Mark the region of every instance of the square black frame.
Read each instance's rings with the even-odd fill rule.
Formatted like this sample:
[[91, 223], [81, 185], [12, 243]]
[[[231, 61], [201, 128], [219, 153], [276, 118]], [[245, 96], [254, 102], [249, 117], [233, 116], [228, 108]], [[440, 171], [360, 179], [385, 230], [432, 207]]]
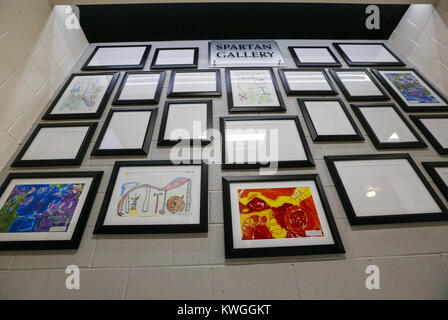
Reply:
[[[129, 105], [150, 104], [158, 104], [160, 98], [163, 85], [165, 79], [166, 73], [165, 71], [139, 71], [135, 72], [126, 72], [115, 95], [112, 105]], [[156, 89], [153, 99], [123, 99], [123, 100], [119, 98], [126, 84], [129, 75], [133, 75], [136, 74], [160, 74], [159, 80]]]
[[[159, 134], [158, 139], [157, 146], [173, 146], [181, 142], [184, 143], [188, 142], [190, 146], [197, 145], [206, 145], [210, 143], [213, 139], [213, 137], [209, 135], [209, 130], [213, 128], [213, 119], [212, 121], [213, 113], [213, 104], [212, 100], [170, 100], [165, 102]], [[206, 110], [207, 108], [207, 124], [206, 126], [208, 137], [207, 139], [203, 139], [177, 140], [168, 140], [164, 138], [165, 134], [168, 117], [169, 110], [171, 104], [205, 104], [207, 105]]]
[[[389, 48], [384, 43], [380, 42], [372, 42], [368, 43], [358, 42], [334, 42], [333, 45], [349, 66], [405, 66], [405, 63]], [[384, 47], [393, 57], [397, 59], [397, 62], [377, 62], [379, 63], [371, 62], [354, 62], [348, 57], [344, 51], [339, 45], [380, 45]]]
[[280, 116], [240, 116], [220, 117], [220, 125], [222, 156], [222, 169], [253, 169], [269, 167], [271, 163], [264, 164], [259, 162], [255, 163], [246, 163], [238, 164], [234, 163], [230, 164], [226, 164], [226, 141], [225, 130], [227, 121], [236, 121], [281, 120], [292, 120], [295, 122], [297, 130], [299, 134], [304, 151], [306, 155], [307, 160], [296, 160], [280, 161], [276, 162], [279, 169], [280, 168], [305, 167], [314, 167], [315, 165], [313, 157], [302, 128], [298, 116], [286, 115], [282, 115]]
[[[172, 70], [170, 79], [168, 87], [167, 97], [217, 97], [222, 95], [221, 78], [221, 74], [220, 69], [201, 69], [197, 70]], [[199, 73], [202, 72], [215, 72], [216, 78], [216, 86], [217, 90], [215, 91], [188, 92], [173, 92], [174, 83], [175, 81], [175, 77], [177, 73]]]
[[[288, 48], [292, 57], [294, 61], [298, 67], [341, 67], [341, 63], [340, 62], [334, 53], [329, 46], [289, 46]], [[294, 50], [295, 48], [316, 49], [326, 49], [335, 61], [335, 62], [332, 63], [328, 62], [301, 62], [299, 58]]]
[[[93, 148], [91, 154], [95, 156], [101, 156], [124, 155], [147, 155], [149, 151], [153, 132], [158, 111], [158, 107], [136, 108], [123, 107], [121, 108], [111, 108], [101, 130]], [[146, 131], [145, 137], [141, 148], [133, 149], [100, 149], [100, 146], [114, 113], [119, 112], [147, 112], [151, 110], [151, 114]]]
[[[225, 70], [227, 93], [228, 107], [228, 111], [231, 112], [282, 112], [286, 111], [286, 108], [280, 92], [280, 90], [273, 71], [272, 67], [234, 67], [230, 68], [226, 68]], [[232, 70], [268, 70], [270, 74], [273, 86], [274, 86], [277, 97], [279, 104], [278, 106], [258, 106], [250, 107], [252, 106], [236, 107], [234, 106], [230, 72]]]
[[448, 155], [448, 148], [443, 147], [439, 142], [437, 139], [431, 132], [423, 123], [420, 119], [448, 119], [448, 114], [438, 114], [436, 115], [410, 115], [411, 119], [420, 130], [426, 138], [436, 150], [440, 155]]
[[[367, 69], [353, 69], [345, 68], [343, 69], [331, 69], [329, 70], [333, 78], [339, 87], [347, 101], [385, 101], [390, 100], [385, 91], [379, 84], [371, 75]], [[344, 84], [338, 75], [339, 72], [364, 72], [372, 82], [382, 94], [381, 96], [352, 96], [345, 86]]]
[[[376, 149], [384, 149], [407, 148], [426, 148], [427, 145], [417, 132], [399, 110], [395, 104], [351, 104], [352, 109], [358, 118]], [[373, 129], [370, 124], [361, 111], [360, 108], [379, 108], [382, 107], [389, 107], [393, 109], [402, 121], [415, 137], [419, 141], [411, 142], [381, 142]]]
[[133, 225], [111, 226], [105, 226], [104, 221], [106, 217], [108, 208], [117, 178], [121, 167], [139, 166], [143, 167], [148, 166], [178, 166], [169, 160], [152, 160], [148, 161], [117, 161], [114, 166], [99, 214], [93, 233], [96, 234], [151, 234], [174, 233], [204, 233], [208, 232], [208, 166], [203, 162], [199, 164], [186, 164], [189, 166], [201, 166], [201, 185], [200, 208], [200, 219], [199, 224], [181, 224], [159, 225]]
[[101, 171], [78, 171], [76, 172], [49, 172], [27, 173], [10, 173], [0, 188], [0, 196], [4, 193], [10, 182], [14, 179], [33, 179], [64, 178], [85, 178], [92, 177], [92, 183], [80, 213], [80, 215], [70, 240], [53, 240], [47, 241], [43, 240], [23, 241], [0, 241], [0, 250], [53, 250], [78, 249], [94, 200], [102, 178], [103, 172]]
[[[198, 62], [199, 48], [197, 47], [177, 47], [175, 48], [156, 48], [153, 57], [152, 62], [150, 68], [153, 69], [173, 69], [192, 68], [197, 68], [198, 66]], [[158, 55], [158, 53], [163, 50], [194, 50], [194, 59], [192, 64], [179, 64], [161, 65], [157, 65], [156, 62]]]
[[384, 78], [380, 73], [380, 71], [393, 71], [396, 69], [384, 68], [377, 68], [375, 69], [371, 69], [372, 72], [380, 82], [387, 90], [405, 112], [434, 112], [443, 111], [448, 112], [448, 100], [446, 96], [442, 92], [436, 88], [421, 74], [415, 69], [411, 68], [400, 68], [395, 70], [402, 71], [408, 71], [413, 72], [424, 81], [424, 83], [431, 89], [441, 98], [445, 105], [439, 106], [432, 106], [428, 107], [420, 106], [409, 106], [406, 102], [391, 86]]
[[[338, 98], [298, 98], [297, 100], [306, 124], [313, 140], [313, 141], [318, 142], [356, 141], [364, 141], [364, 138], [358, 127], [349, 112], [342, 99]], [[348, 135], [319, 135], [316, 130], [314, 124], [306, 106], [306, 101], [334, 101], [339, 103], [346, 116], [348, 120], [352, 126], [356, 134]]]
[[[306, 69], [300, 68], [302, 69], [279, 69], [278, 72], [283, 85], [285, 91], [287, 95], [316, 95], [321, 96], [328, 95], [332, 96], [334, 95], [338, 95], [338, 91], [332, 82], [324, 69], [318, 69], [314, 68], [312, 69]], [[285, 71], [296, 72], [321, 72], [326, 80], [328, 84], [331, 88], [331, 90], [292, 90], [289, 85], [289, 84], [285, 75]]]
[[[75, 73], [70, 76], [48, 108], [46, 112], [42, 118], [44, 120], [59, 120], [82, 119], [96, 119], [100, 118], [105, 108], [111, 94], [119, 77], [120, 73], [118, 72], [103, 72], [99, 73]], [[96, 113], [78, 113], [56, 114], [50, 114], [70, 84], [74, 77], [83, 76], [102, 76], [104, 75], [113, 75], [113, 76], [97, 109]]]
[[[139, 69], [143, 69], [150, 51], [152, 45], [142, 45], [135, 44], [131, 45], [104, 45], [96, 46], [95, 48], [82, 67], [81, 70], [85, 71], [92, 70], [116, 70]], [[88, 65], [95, 55], [100, 48], [116, 48], [119, 47], [145, 47], [145, 50], [143, 54], [139, 64], [131, 65], [116, 65], [94, 66], [88, 66]]]
[[[356, 155], [346, 155], [324, 156], [325, 161], [348, 219], [351, 225], [361, 225], [380, 224], [399, 223], [448, 220], [448, 211], [431, 186], [409, 154], [405, 153], [399, 153], [395, 154], [378, 154]], [[349, 197], [335, 165], [335, 161], [381, 160], [389, 160], [392, 159], [402, 159], [407, 160], [427, 190], [443, 213], [429, 213], [413, 214], [393, 215], [358, 217], [352, 205]]]
[[[80, 165], [86, 153], [90, 143], [98, 124], [97, 122], [79, 122], [75, 123], [41, 123], [37, 125], [37, 126], [11, 165], [11, 167], [36, 167], [59, 166], [73, 166]], [[88, 130], [76, 155], [75, 159], [54, 159], [32, 160], [21, 160], [21, 159], [28, 149], [41, 129], [44, 128], [54, 128], [57, 127], [88, 127]]]
[[[302, 255], [317, 254], [325, 254], [346, 253], [341, 239], [319, 176], [316, 174], [307, 174], [305, 175], [286, 175], [264, 176], [222, 177], [223, 191], [224, 217], [225, 253], [225, 258], [247, 258], [285, 256]], [[246, 249], [234, 249], [233, 243], [232, 220], [232, 214], [230, 204], [231, 200], [230, 193], [230, 183], [261, 182], [292, 181], [314, 181], [317, 189], [334, 242], [332, 245], [315, 245], [301, 246], [279, 247], [254, 248]]]
[[447, 185], [436, 171], [435, 169], [438, 168], [444, 167], [448, 167], [448, 162], [444, 161], [439, 161], [441, 162], [422, 162], [423, 166], [430, 176], [447, 201], [448, 201], [448, 185]]

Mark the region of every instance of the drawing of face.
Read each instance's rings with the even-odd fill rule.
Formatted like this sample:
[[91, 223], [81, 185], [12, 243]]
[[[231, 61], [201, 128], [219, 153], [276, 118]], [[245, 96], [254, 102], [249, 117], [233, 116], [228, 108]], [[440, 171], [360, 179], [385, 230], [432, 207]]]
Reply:
[[167, 201], [166, 206], [169, 212], [173, 213], [180, 212], [184, 209], [185, 205], [185, 203], [183, 199], [183, 195], [182, 197], [175, 196], [171, 196]]

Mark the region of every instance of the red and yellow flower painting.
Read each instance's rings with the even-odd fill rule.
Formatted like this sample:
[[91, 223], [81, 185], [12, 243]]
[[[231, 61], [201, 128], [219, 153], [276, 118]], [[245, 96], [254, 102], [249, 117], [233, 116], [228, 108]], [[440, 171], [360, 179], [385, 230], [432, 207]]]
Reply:
[[238, 189], [238, 193], [240, 216], [240, 220], [242, 235], [242, 240], [277, 239], [284, 238], [313, 237], [324, 237], [322, 228], [309, 186], [293, 188], [246, 189]]

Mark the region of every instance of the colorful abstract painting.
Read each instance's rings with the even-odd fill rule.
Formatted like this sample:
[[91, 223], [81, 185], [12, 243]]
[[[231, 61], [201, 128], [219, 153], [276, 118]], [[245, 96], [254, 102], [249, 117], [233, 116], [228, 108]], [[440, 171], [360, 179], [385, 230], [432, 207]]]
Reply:
[[42, 232], [66, 232], [72, 220], [73, 215], [77, 208], [79, 199], [84, 189], [84, 184], [24, 184], [22, 185], [15, 185], [13, 189], [0, 211], [0, 233]]
[[324, 235], [311, 192], [309, 187], [289, 188], [251, 189], [238, 189], [239, 209], [242, 240], [277, 239], [286, 238], [309, 237], [323, 237]]
[[412, 73], [396, 72], [388, 72], [384, 74], [400, 93], [403, 97], [409, 103], [430, 104], [435, 103], [440, 103], [439, 99], [433, 95], [431, 93]]

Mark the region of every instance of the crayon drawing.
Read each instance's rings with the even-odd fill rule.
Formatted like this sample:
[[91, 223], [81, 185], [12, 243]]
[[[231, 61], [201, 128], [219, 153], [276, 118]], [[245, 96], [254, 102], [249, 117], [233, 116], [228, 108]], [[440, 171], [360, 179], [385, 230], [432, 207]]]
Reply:
[[412, 73], [394, 72], [387, 72], [386, 76], [399, 92], [408, 103], [419, 103], [423, 104], [428, 103], [441, 103]]
[[249, 71], [243, 71], [245, 72], [232, 73], [232, 81], [235, 85], [233, 87], [235, 94], [235, 105], [245, 105], [249, 106], [258, 105], [273, 105], [278, 104], [277, 96], [269, 72]]

